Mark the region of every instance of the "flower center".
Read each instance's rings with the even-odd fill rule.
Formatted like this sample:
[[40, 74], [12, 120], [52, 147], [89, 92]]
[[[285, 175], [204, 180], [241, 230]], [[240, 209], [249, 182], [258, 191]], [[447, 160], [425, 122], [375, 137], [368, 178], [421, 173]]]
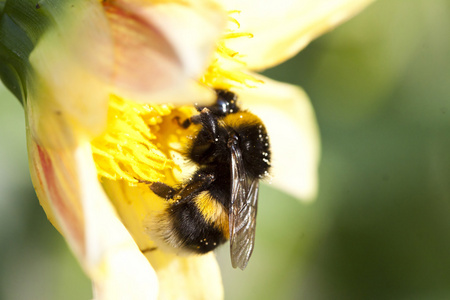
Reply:
[[182, 130], [186, 134], [181, 134], [181, 130], [178, 125], [170, 121], [177, 117], [186, 120], [193, 112], [193, 107], [183, 107], [175, 109], [170, 105], [160, 105], [140, 104], [111, 95], [109, 104], [107, 131], [91, 142], [94, 160], [96, 164], [99, 177], [114, 180], [126, 180], [131, 186], [141, 181], [176, 181], [173, 177], [173, 171], [179, 170], [181, 162], [175, 163], [183, 150], [180, 146], [188, 142], [188, 134], [192, 134], [192, 130]]
[[[171, 105], [160, 105], [142, 104], [111, 95], [109, 105], [107, 128], [104, 134], [93, 140], [91, 144], [95, 163], [100, 180], [103, 178], [111, 180], [124, 180], [130, 185], [135, 185], [140, 182], [149, 182], [162, 181], [168, 184], [173, 184], [180, 181], [181, 167], [184, 163], [183, 159], [184, 145], [189, 144], [189, 138], [194, 134], [195, 126], [191, 126], [187, 129], [183, 129], [174, 121], [177, 116], [182, 121], [193, 115], [196, 111], [193, 106], [175, 108]], [[200, 80], [200, 82], [212, 88], [227, 90], [244, 86], [251, 87], [261, 81], [242, 71], [245, 65], [238, 53], [226, 47], [226, 40], [237, 38], [252, 38], [251, 33], [237, 32], [239, 25], [237, 20], [231, 16], [239, 12], [233, 11], [229, 13], [229, 28], [217, 45], [216, 51], [210, 65]]]

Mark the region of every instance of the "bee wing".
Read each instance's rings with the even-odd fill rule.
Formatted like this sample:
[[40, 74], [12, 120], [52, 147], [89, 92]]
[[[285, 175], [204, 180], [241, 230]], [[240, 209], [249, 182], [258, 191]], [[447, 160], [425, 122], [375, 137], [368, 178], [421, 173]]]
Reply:
[[254, 248], [258, 194], [259, 186], [259, 180], [249, 180], [245, 171], [240, 149], [235, 145], [231, 145], [231, 151], [232, 155], [231, 160], [232, 177], [231, 200], [229, 221], [230, 239], [230, 254], [233, 268], [238, 267], [243, 270], [246, 267]]

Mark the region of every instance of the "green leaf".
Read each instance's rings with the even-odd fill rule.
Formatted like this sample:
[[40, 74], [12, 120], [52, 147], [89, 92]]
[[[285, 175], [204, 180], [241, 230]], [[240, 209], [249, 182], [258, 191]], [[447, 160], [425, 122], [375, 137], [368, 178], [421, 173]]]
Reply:
[[[42, 35], [46, 30], [53, 19], [52, 16], [57, 5], [55, 0], [46, 1], [42, 0], [38, 2], [31, 0], [5, 0], [0, 2], [0, 78], [8, 89], [15, 95], [23, 105], [27, 95], [27, 78], [32, 74], [32, 70], [29, 60], [30, 53], [31, 53]], [[59, 0], [59, 2], [67, 2]]]

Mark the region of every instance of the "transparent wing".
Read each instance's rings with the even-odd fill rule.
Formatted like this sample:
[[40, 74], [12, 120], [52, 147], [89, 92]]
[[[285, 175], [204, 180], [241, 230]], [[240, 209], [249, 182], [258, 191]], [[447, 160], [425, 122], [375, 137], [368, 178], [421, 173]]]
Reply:
[[246, 267], [254, 248], [258, 194], [259, 184], [259, 180], [249, 180], [245, 172], [240, 149], [236, 145], [232, 145], [231, 148], [232, 155], [231, 159], [232, 165], [231, 167], [232, 175], [231, 203], [230, 208], [229, 226], [230, 234], [230, 253], [233, 268], [239, 267], [242, 271]]

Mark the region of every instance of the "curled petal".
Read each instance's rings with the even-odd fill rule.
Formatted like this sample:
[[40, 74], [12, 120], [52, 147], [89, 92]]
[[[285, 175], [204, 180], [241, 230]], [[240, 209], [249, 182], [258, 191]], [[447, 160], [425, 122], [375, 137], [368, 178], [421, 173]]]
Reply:
[[243, 104], [262, 119], [266, 126], [270, 138], [272, 154], [272, 182], [275, 186], [296, 197], [305, 201], [312, 200], [316, 196], [318, 187], [318, 170], [320, 146], [319, 132], [314, 112], [307, 95], [299, 87], [274, 81], [254, 74], [265, 83], [255, 88], [244, 89], [238, 92]]
[[[43, 1], [37, 6], [36, 2], [24, 0], [3, 1], [3, 11], [0, 17], [0, 76], [7, 86], [23, 103], [30, 102], [40, 109], [35, 109], [34, 119], [29, 121], [34, 130], [40, 126], [38, 120], [44, 120], [49, 115], [56, 113], [65, 115], [66, 120], [88, 134], [98, 134], [103, 128], [106, 116], [107, 104], [107, 93], [95, 74], [86, 70], [97, 69], [93, 67], [85, 68], [89, 61], [94, 61], [89, 54], [99, 49], [94, 46], [100, 44], [104, 45], [108, 44], [107, 25], [101, 6], [98, 1], [93, 0], [55, 1]], [[104, 52], [101, 60], [111, 62], [111, 53]], [[44, 141], [46, 137], [42, 137], [40, 145], [47, 146]], [[83, 59], [77, 54], [86, 52]], [[87, 30], [89, 25], [93, 27]], [[107, 49], [112, 47], [103, 47]], [[88, 49], [93, 51], [84, 51]]]
[[[138, 101], [169, 102], [179, 103], [201, 98], [212, 99], [213, 95], [196, 82], [209, 62], [215, 47], [215, 42], [220, 36], [225, 26], [225, 14], [219, 7], [212, 2], [205, 2], [200, 6], [194, 1], [180, 4], [176, 1], [157, 2], [121, 0], [110, 0], [104, 2], [104, 9], [109, 22], [114, 46], [114, 62], [112, 78], [112, 83], [118, 94]], [[179, 94], [188, 96], [180, 99]]]
[[119, 219], [97, 180], [96, 170], [93, 161], [89, 143], [83, 141], [75, 148], [67, 148], [65, 143], [58, 149], [49, 149], [41, 146], [28, 134], [28, 143], [30, 167], [33, 182], [39, 199], [49, 218], [58, 230], [65, 236], [66, 240], [85, 271], [91, 277], [95, 289], [96, 299], [156, 299], [158, 291], [158, 285], [155, 273]]
[[248, 38], [231, 39], [227, 41], [227, 46], [242, 55], [241, 60], [245, 62], [250, 69], [257, 70], [265, 69], [278, 64], [293, 56], [306, 46], [309, 42], [353, 16], [374, 0], [298, 0], [276, 1], [271, 0], [263, 1], [249, 1], [232, 0], [223, 2], [224, 6], [228, 9], [242, 12], [236, 17], [240, 24], [240, 31], [251, 33], [254, 37]]
[[[115, 92], [126, 98], [148, 102], [208, 100], [213, 98], [213, 93], [196, 82], [201, 72], [207, 65], [225, 23], [223, 11], [216, 6], [210, 5], [199, 11], [190, 6], [173, 2], [156, 4], [145, 1], [106, 1], [102, 3], [97, 0], [47, 1], [38, 4], [25, 0], [10, 0], [5, 3], [0, 21], [0, 62], [0, 76], [10, 89], [23, 101], [33, 102], [35, 117], [30, 124], [32, 128], [39, 128], [39, 122], [56, 113], [64, 115], [70, 126], [77, 127], [77, 134], [96, 136], [104, 129], [106, 118], [109, 94]], [[42, 146], [55, 147], [46, 137], [40, 136]]]

